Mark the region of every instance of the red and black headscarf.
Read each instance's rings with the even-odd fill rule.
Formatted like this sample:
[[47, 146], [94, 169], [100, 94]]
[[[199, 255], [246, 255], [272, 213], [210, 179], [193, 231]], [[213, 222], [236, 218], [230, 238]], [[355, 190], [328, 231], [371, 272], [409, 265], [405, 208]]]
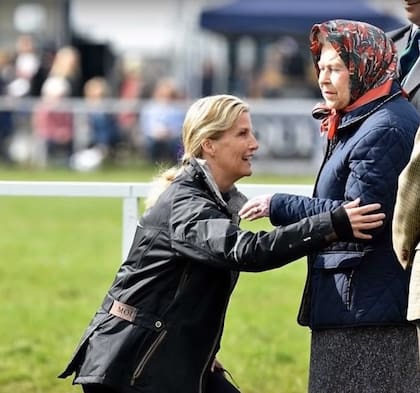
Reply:
[[[342, 112], [347, 112], [382, 96], [389, 94], [393, 80], [397, 78], [397, 52], [393, 43], [382, 30], [372, 25], [363, 22], [347, 20], [331, 20], [320, 24], [316, 24], [312, 27], [310, 35], [310, 46], [317, 75], [319, 75], [318, 62], [320, 58], [322, 46], [319, 40], [321, 36], [332, 45], [337, 52], [349, 71], [350, 77], [350, 104]], [[322, 113], [336, 116], [336, 113], [330, 113], [323, 103], [314, 108], [313, 116], [319, 118]], [[336, 132], [329, 130], [329, 138]], [[338, 124], [338, 118], [333, 122]]]

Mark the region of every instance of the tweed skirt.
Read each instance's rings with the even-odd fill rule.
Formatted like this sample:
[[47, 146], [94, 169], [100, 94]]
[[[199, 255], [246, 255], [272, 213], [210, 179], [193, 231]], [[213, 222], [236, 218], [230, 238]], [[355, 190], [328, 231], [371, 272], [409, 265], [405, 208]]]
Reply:
[[346, 328], [312, 331], [309, 379], [309, 393], [420, 393], [420, 386], [419, 347], [417, 341], [416, 327], [412, 325], [403, 326]]

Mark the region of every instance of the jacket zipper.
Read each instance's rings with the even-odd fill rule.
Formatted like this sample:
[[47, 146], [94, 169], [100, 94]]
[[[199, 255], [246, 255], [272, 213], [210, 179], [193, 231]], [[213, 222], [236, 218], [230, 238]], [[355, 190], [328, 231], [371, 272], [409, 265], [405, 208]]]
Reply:
[[212, 348], [210, 352], [204, 367], [200, 375], [199, 386], [199, 392], [197, 393], [203, 393], [203, 379], [205, 371], [208, 367], [208, 366], [214, 355], [214, 351], [216, 346], [217, 341], [220, 336], [221, 328], [222, 326], [223, 316], [219, 322], [219, 324], [218, 333], [215, 340], [213, 342]]
[[[133, 374], [131, 381], [131, 385], [134, 385], [135, 381], [141, 374], [146, 364], [149, 359], [153, 354], [167, 333], [164, 329], [155, 340], [144, 356], [140, 361]], [[187, 280], [188, 274], [188, 268], [186, 268], [183, 273], [180, 280], [174, 299], [175, 300], [178, 296]]]
[[167, 332], [166, 330], [163, 330], [154, 341], [146, 353], [143, 357], [139, 362], [138, 365], [135, 370], [131, 379], [131, 383], [132, 387], [134, 385], [136, 380], [141, 374], [146, 364], [157, 348], [165, 336], [166, 336]]
[[177, 299], [187, 280], [189, 272], [189, 263], [186, 268], [185, 268], [181, 277], [175, 294], [173, 298], [173, 302], [174, 301]]
[[[203, 379], [205, 370], [207, 369], [213, 355], [217, 340], [214, 340], [211, 351], [210, 352], [206, 362], [205, 361], [205, 366], [202, 371], [200, 375], [199, 384], [199, 392], [197, 393], [202, 393], [203, 391]], [[220, 324], [219, 326], [217, 338], [220, 334]]]
[[349, 309], [350, 311], [351, 296], [351, 292], [352, 280], [354, 272], [354, 270], [352, 270], [350, 274], [349, 274], [347, 287], [346, 292], [346, 296], [345, 303], [348, 311]]
[[[135, 370], [131, 379], [131, 385], [133, 385], [142, 372], [146, 364], [149, 359], [153, 354], [166, 335], [167, 331], [163, 330], [152, 344], [146, 353], [140, 361]], [[182, 275], [175, 294], [174, 301], [178, 296], [187, 280], [188, 274], [188, 268], [186, 268]]]

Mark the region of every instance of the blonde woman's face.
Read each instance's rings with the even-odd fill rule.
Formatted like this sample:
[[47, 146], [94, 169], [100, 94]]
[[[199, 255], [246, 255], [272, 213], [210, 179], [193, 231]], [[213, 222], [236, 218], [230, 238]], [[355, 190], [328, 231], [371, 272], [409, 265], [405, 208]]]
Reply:
[[204, 157], [207, 161], [218, 186], [222, 192], [229, 190], [236, 181], [245, 176], [249, 176], [252, 174], [251, 161], [255, 153], [258, 148], [258, 144], [253, 133], [250, 114], [244, 111], [229, 130], [225, 131], [219, 139], [210, 141], [211, 147], [205, 151]]
[[350, 102], [351, 97], [350, 86], [350, 76], [348, 70], [338, 53], [330, 43], [326, 42], [323, 46], [321, 51], [321, 55], [318, 63], [319, 71], [318, 81], [321, 92], [326, 104], [329, 108], [339, 110], [345, 108]]

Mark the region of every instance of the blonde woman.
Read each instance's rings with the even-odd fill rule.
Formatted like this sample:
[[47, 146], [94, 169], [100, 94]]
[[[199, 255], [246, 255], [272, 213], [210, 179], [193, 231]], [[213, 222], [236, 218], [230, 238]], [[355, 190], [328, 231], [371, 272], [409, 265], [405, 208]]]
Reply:
[[357, 201], [330, 212], [304, 219], [297, 223], [268, 232], [252, 232], [239, 229], [238, 211], [246, 199], [235, 188], [235, 181], [252, 174], [251, 161], [258, 147], [253, 131], [248, 105], [238, 98], [227, 94], [201, 98], [192, 105], [186, 115], [183, 127], [184, 154], [181, 167], [170, 170], [162, 175], [160, 192], [149, 199], [149, 206], [139, 223], [128, 257], [119, 270], [102, 304], [89, 325], [72, 359], [61, 377], [66, 377], [76, 372], [74, 383], [83, 385], [84, 392], [210, 393], [239, 391], [224, 377], [223, 368], [215, 359], [220, 346], [226, 310], [240, 271], [262, 271], [285, 265], [310, 251], [324, 246], [338, 235], [347, 236], [353, 234], [362, 238], [370, 238], [361, 231], [382, 225], [383, 213], [365, 214], [379, 208], [378, 204], [357, 208]]

